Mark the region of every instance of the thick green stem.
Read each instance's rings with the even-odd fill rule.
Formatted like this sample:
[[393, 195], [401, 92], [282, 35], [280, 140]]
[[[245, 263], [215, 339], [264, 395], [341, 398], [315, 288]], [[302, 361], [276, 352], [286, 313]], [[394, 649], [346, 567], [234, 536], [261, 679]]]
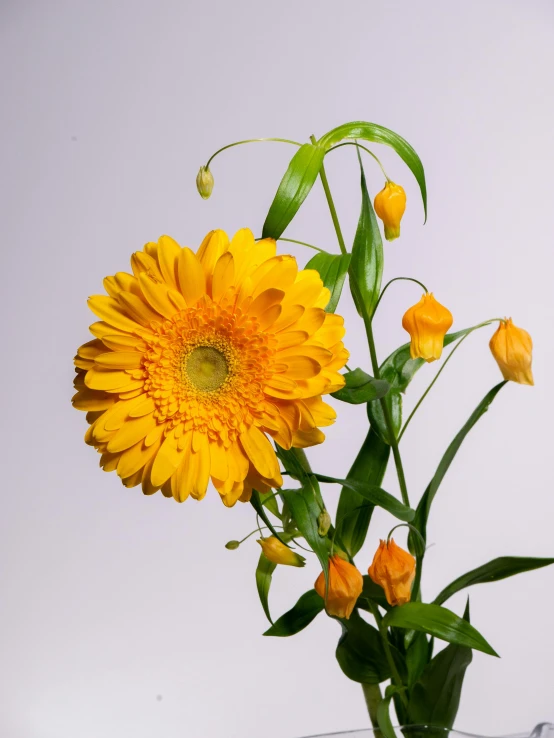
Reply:
[[[343, 255], [347, 254], [347, 250], [340, 226], [336, 210], [327, 179], [324, 166], [322, 163], [320, 171], [320, 176], [335, 230], [339, 244], [340, 250]], [[318, 143], [313, 135], [310, 138], [313, 144]]]
[[[388, 432], [389, 442], [391, 446], [398, 477], [402, 498], [405, 505], [409, 506], [409, 499], [406, 481], [399, 449], [398, 443], [394, 429], [390, 410], [385, 398], [381, 398], [380, 402]], [[380, 379], [380, 374], [374, 339], [371, 319], [366, 312], [363, 317], [369, 346], [373, 374], [376, 379]]]
[[378, 725], [377, 714], [377, 708], [382, 699], [382, 695], [380, 687], [378, 684], [368, 684], [362, 683], [362, 688], [369, 716], [374, 729], [374, 734], [376, 738], [382, 738], [382, 735]]

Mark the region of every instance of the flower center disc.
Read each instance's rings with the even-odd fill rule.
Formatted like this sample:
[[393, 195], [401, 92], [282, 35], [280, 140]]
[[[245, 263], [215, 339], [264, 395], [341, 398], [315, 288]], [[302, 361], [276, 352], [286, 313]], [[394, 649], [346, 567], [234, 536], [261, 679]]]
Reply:
[[215, 348], [210, 346], [199, 346], [192, 351], [186, 359], [184, 369], [188, 378], [196, 389], [208, 392], [217, 390], [225, 381], [229, 373], [228, 365], [225, 356]]

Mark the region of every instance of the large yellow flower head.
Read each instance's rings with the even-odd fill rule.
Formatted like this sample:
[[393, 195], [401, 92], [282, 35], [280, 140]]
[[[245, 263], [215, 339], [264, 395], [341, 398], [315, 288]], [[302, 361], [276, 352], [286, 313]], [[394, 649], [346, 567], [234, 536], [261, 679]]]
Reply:
[[161, 493], [182, 502], [189, 496], [201, 500], [211, 479], [226, 506], [250, 499], [252, 488], [264, 492], [283, 483], [271, 439], [284, 448], [312, 446], [325, 440], [319, 427], [332, 424], [336, 413], [320, 397], [344, 386], [340, 373], [349, 355], [343, 345], [343, 318], [324, 312], [330, 295], [315, 270], [299, 270], [294, 256], [276, 255], [275, 240], [256, 241], [248, 229], [241, 230], [230, 240], [222, 230], [209, 232], [196, 254], [166, 235], [131, 257], [132, 274], [120, 272], [103, 280], [107, 294], [90, 297], [89, 306], [99, 319], [90, 329], [95, 338], [79, 348], [75, 361], [77, 369], [73, 406], [86, 412], [90, 427], [84, 439], [102, 454], [100, 464], [106, 472], [115, 470], [128, 488], [141, 484], [144, 494]]

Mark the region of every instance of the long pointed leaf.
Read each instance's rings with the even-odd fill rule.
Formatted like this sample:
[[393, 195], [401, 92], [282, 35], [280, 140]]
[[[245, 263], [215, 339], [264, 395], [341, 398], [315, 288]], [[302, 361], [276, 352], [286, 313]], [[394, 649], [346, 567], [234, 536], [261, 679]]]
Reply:
[[315, 256], [306, 264], [305, 269], [314, 269], [319, 273], [325, 287], [329, 289], [331, 293], [331, 297], [325, 309], [329, 313], [334, 313], [338, 304], [350, 263], [351, 254], [332, 254], [325, 252], [320, 252]]
[[362, 163], [358, 151], [361, 175], [362, 206], [353, 245], [349, 270], [351, 291], [359, 316], [367, 315], [372, 316], [380, 294], [384, 260], [381, 234], [368, 192]]
[[308, 626], [320, 612], [324, 611], [324, 600], [313, 588], [301, 596], [293, 608], [281, 616], [264, 634], [264, 636], [289, 637], [296, 634]]
[[345, 387], [331, 394], [334, 398], [350, 404], [362, 404], [375, 401], [385, 396], [389, 390], [389, 386], [386, 381], [375, 379], [359, 368], [344, 373]]
[[360, 683], [377, 684], [390, 677], [390, 670], [383, 647], [379, 632], [365, 621], [355, 610], [349, 620], [341, 620], [343, 631], [336, 650], [336, 657], [340, 667], [345, 675], [352, 680]]
[[261, 496], [257, 490], [253, 489], [250, 501], [259, 516], [274, 536], [283, 543], [288, 546], [288, 543], [284, 540], [282, 536], [274, 527], [269, 519], [262, 503]]
[[263, 227], [262, 237], [277, 239], [281, 236], [298, 211], [303, 202], [309, 193], [320, 171], [325, 152], [321, 146], [307, 143], [300, 147], [293, 157], [281, 182], [270, 208]]
[[426, 219], [427, 217], [427, 194], [425, 176], [423, 165], [419, 157], [411, 145], [403, 138], [389, 129], [377, 124], [361, 121], [357, 121], [341, 125], [326, 134], [318, 141], [321, 146], [327, 149], [344, 139], [363, 139], [368, 141], [387, 145], [393, 148], [410, 169], [415, 177], [420, 188]]
[[450, 643], [475, 649], [494, 656], [499, 656], [478, 631], [474, 627], [451, 611], [435, 604], [429, 604], [417, 602], [410, 602], [401, 606], [395, 607], [386, 614], [382, 622], [382, 627], [398, 627], [413, 630], [422, 631]]
[[470, 431], [485, 413], [498, 393], [507, 382], [502, 381], [487, 393], [447, 449], [441, 460], [433, 477], [419, 503], [416, 512], [414, 524], [420, 532], [424, 539], [426, 539], [426, 527], [432, 502], [449, 468], [464, 440]]
[[[370, 504], [360, 495], [349, 487], [344, 486], [340, 495], [336, 518], [337, 533], [350, 556], [354, 557], [362, 547], [366, 537], [374, 506]], [[370, 428], [366, 438], [347, 476], [347, 481], [355, 480], [378, 486], [382, 483], [390, 454], [390, 447]]]
[[554, 564], [554, 558], [508, 557], [500, 557], [463, 575], [455, 580], [449, 585], [435, 598], [434, 603], [440, 605], [462, 589], [478, 584], [498, 581], [518, 574]]
[[322, 475], [315, 475], [318, 480], [325, 483], [337, 483], [352, 490], [365, 500], [371, 503], [372, 505], [381, 507], [397, 518], [403, 521], [408, 522], [413, 521], [416, 512], [404, 504], [394, 496], [377, 486], [352, 479], [338, 479]]
[[273, 623], [270, 613], [268, 599], [269, 592], [273, 573], [277, 565], [267, 559], [263, 553], [260, 556], [255, 575], [258, 594], [265, 614], [270, 623]]
[[321, 509], [317, 499], [316, 488], [319, 489], [316, 479], [311, 475], [305, 484], [298, 490], [282, 490], [282, 495], [298, 528], [318, 558], [327, 579], [328, 573], [328, 549], [324, 537], [320, 536], [318, 530], [319, 526], [318, 519]]
[[[409, 722], [413, 724], [425, 724], [448, 729], [452, 728], [458, 711], [465, 672], [472, 660], [472, 652], [470, 648], [450, 644], [432, 659], [422, 673], [411, 691], [408, 709]], [[469, 599], [463, 619], [469, 623]]]

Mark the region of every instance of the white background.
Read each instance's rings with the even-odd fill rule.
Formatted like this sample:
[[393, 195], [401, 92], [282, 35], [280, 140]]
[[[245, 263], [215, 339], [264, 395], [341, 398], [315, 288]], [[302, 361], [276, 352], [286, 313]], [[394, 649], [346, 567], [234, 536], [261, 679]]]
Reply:
[[[536, 388], [508, 385], [463, 447], [438, 496], [432, 514], [424, 593], [430, 597], [456, 576], [501, 554], [553, 556], [552, 422], [553, 308], [552, 227], [554, 7], [550, 0], [441, 2], [349, 1], [212, 2], [4, 1], [0, 5], [2, 200], [2, 442], [0, 734], [6, 738], [286, 738], [367, 725], [360, 687], [343, 676], [333, 658], [339, 628], [323, 615], [305, 632], [289, 640], [266, 639], [253, 576], [259, 550], [253, 539], [236, 552], [226, 551], [224, 541], [244, 536], [255, 523], [250, 505], [226, 510], [212, 489], [203, 503], [176, 504], [158, 495], [148, 499], [98, 469], [97, 455], [82, 442], [86, 419], [70, 406], [73, 353], [88, 336], [87, 296], [101, 291], [102, 276], [128, 268], [130, 253], [165, 232], [194, 247], [211, 228], [251, 227], [257, 235], [293, 148], [280, 144], [258, 144], [228, 151], [214, 162], [215, 189], [212, 199], [203, 203], [195, 191], [195, 172], [216, 148], [241, 138], [275, 136], [304, 140], [349, 120], [371, 120], [398, 131], [414, 145], [426, 165], [430, 217], [425, 227], [416, 183], [390, 149], [381, 152], [391, 177], [405, 186], [409, 199], [401, 239], [386, 246], [386, 276], [413, 275], [424, 281], [453, 312], [457, 329], [497, 315], [509, 315], [534, 335]], [[553, 636], [554, 568], [471, 590], [472, 620], [503, 657], [476, 656], [467, 676], [458, 728], [488, 734], [524, 731], [540, 720], [554, 720]], [[487, 347], [491, 328], [467, 340], [402, 442], [412, 500], [416, 503], [449, 440], [500, 375]], [[309, 457], [319, 472], [345, 475], [365, 432], [364, 409], [341, 406], [339, 421]], [[345, 147], [328, 158], [328, 173], [347, 239], [351, 241], [361, 202], [354, 150]], [[417, 287], [402, 282], [387, 293], [376, 327], [380, 358], [405, 340], [400, 315], [421, 296]], [[286, 235], [338, 250], [319, 183]], [[318, 568], [312, 561], [305, 570], [277, 570], [270, 602], [275, 615], [282, 613], [314, 582]], [[353, 365], [369, 366], [361, 327], [347, 296], [343, 304]], [[366, 569], [377, 543], [394, 522], [378, 513], [357, 564]], [[408, 410], [437, 369], [430, 365], [414, 381], [406, 403]], [[382, 175], [368, 159], [366, 168], [371, 193], [383, 187]], [[339, 490], [330, 486], [324, 491], [333, 510]], [[391, 468], [383, 486], [398, 492]], [[460, 594], [450, 605], [460, 613], [465, 599]], [[312, 255], [297, 249], [302, 264]]]

